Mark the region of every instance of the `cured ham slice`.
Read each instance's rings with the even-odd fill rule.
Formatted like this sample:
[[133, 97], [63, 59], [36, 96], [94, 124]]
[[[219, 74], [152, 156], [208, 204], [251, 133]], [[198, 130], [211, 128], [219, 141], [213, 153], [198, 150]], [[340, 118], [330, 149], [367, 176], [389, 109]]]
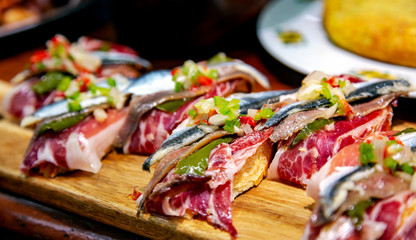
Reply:
[[275, 179], [281, 179], [286, 180], [303, 185], [307, 185], [311, 176], [315, 173], [333, 156], [341, 149], [349, 145], [360, 141], [369, 134], [378, 131], [388, 130], [391, 123], [392, 111], [389, 107], [385, 109], [375, 111], [365, 116], [359, 117], [355, 117], [352, 119], [337, 120], [332, 126], [319, 130], [316, 133], [301, 141], [292, 147], [290, 146], [294, 138], [294, 136], [288, 140], [279, 142], [277, 152], [272, 162], [268, 171], [268, 178]]
[[[165, 178], [155, 185], [151, 194], [147, 196], [142, 194], [138, 200], [138, 204], [143, 205], [148, 212], [171, 216], [197, 216], [208, 221], [215, 226], [227, 231], [235, 238], [238, 232], [232, 224], [232, 207], [231, 203], [236, 195], [234, 192], [234, 180], [246, 163], [246, 160], [253, 156], [267, 140], [272, 132], [272, 129], [262, 132], [255, 132], [236, 139], [229, 143], [222, 143], [212, 150], [210, 154], [206, 171], [200, 176], [189, 174], [176, 174], [173, 168], [165, 177]], [[168, 166], [163, 159], [159, 165], [162, 166]], [[157, 176], [161, 170], [159, 166], [154, 175]], [[164, 159], [172, 159], [169, 155]], [[270, 144], [266, 147], [270, 149]]]
[[160, 147], [164, 140], [166, 140], [177, 126], [188, 117], [187, 113], [193, 106], [197, 102], [202, 99], [212, 98], [214, 96], [226, 96], [234, 92], [239, 83], [239, 80], [232, 80], [234, 81], [221, 82], [217, 84], [209, 91], [207, 93], [188, 102], [173, 113], [155, 109], [150, 110], [139, 122], [135, 131], [131, 136], [129, 140], [123, 148], [125, 153], [143, 153], [150, 154]]
[[309, 239], [323, 240], [330, 239], [346, 240], [355, 239], [377, 239], [381, 240], [400, 239], [416, 239], [416, 234], [415, 230], [416, 224], [416, 213], [414, 209], [416, 206], [416, 193], [409, 191], [405, 191], [377, 202], [374, 206], [370, 208], [364, 213], [361, 231], [358, 231], [350, 218], [346, 216], [342, 216], [338, 218], [333, 222], [323, 227], [312, 227], [309, 223], [303, 237], [304, 240]]
[[107, 111], [107, 117], [102, 121], [98, 121], [92, 114], [74, 125], [59, 132], [48, 131], [34, 139], [32, 141], [26, 153], [23, 161], [20, 167], [21, 171], [27, 174], [31, 171], [37, 171], [47, 176], [53, 176], [59, 173], [70, 170], [80, 170], [97, 173], [101, 167], [101, 159], [108, 151], [113, 141], [125, 120], [126, 114], [125, 110], [120, 111], [111, 109]]
[[[138, 57], [136, 52], [130, 48], [91, 38], [81, 37], [79, 41], [75, 43], [70, 43], [63, 35], [56, 35], [47, 42], [47, 49], [36, 51], [29, 59], [28, 69], [17, 74], [10, 82], [16, 84], [10, 92], [6, 95], [2, 104], [2, 114], [11, 119], [20, 121], [24, 117], [31, 115], [36, 111], [42, 107], [62, 100], [66, 98], [73, 98], [77, 91], [84, 92], [88, 89], [95, 88], [90, 86], [91, 83], [95, 84], [104, 81], [110, 77], [136, 78], [144, 72], [148, 62]], [[88, 77], [88, 81], [84, 80], [87, 74], [94, 77]], [[69, 80], [78, 84], [66, 82]], [[144, 67], [139, 63], [143, 63]], [[92, 91], [96, 92], [96, 88]]]
[[362, 143], [350, 145], [343, 149], [316, 174], [312, 177], [312, 182], [307, 189], [308, 195], [314, 198], [316, 202], [314, 210], [303, 235], [303, 239], [380, 239], [384, 240], [391, 239], [415, 239], [416, 215], [414, 210], [416, 206], [415, 179], [415, 154], [412, 150], [413, 142], [408, 140], [414, 139], [415, 134], [408, 131], [398, 132], [386, 131], [388, 132], [378, 132], [369, 136]]

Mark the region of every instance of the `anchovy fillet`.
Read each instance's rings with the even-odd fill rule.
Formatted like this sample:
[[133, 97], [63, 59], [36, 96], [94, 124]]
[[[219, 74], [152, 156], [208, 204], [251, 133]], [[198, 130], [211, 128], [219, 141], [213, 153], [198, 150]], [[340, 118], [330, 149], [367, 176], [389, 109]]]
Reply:
[[178, 149], [191, 144], [197, 141], [210, 133], [215, 131], [219, 127], [211, 126], [204, 126], [196, 125], [182, 129], [168, 137], [163, 143], [160, 148], [155, 151], [150, 157], [146, 159], [144, 163], [142, 168], [148, 171], [151, 166], [171, 152]]
[[329, 106], [330, 102], [326, 99], [321, 98], [321, 99], [312, 100], [296, 102], [285, 106], [281, 108], [278, 112], [274, 114], [272, 118], [271, 118], [263, 125], [259, 127], [259, 130], [273, 126], [277, 124], [283, 120], [285, 118], [291, 114], [298, 112], [314, 109], [316, 109], [320, 107]]
[[226, 99], [228, 100], [235, 99], [239, 99], [240, 101], [239, 106], [240, 104], [240, 113], [243, 114], [247, 114], [248, 109], [259, 109], [265, 104], [267, 104], [279, 102], [281, 97], [287, 95], [295, 93], [299, 89], [294, 89], [292, 90], [286, 90], [270, 91], [242, 94], [240, 93], [231, 95]]

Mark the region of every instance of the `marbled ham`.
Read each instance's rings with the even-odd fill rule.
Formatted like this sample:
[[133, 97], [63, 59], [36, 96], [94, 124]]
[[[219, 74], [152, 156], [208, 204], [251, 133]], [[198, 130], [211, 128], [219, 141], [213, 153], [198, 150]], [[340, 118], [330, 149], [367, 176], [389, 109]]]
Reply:
[[211, 152], [207, 169], [203, 176], [183, 175], [176, 175], [173, 168], [161, 182], [156, 185], [152, 193], [147, 199], [139, 199], [139, 201], [145, 201], [145, 207], [148, 212], [171, 216], [178, 216], [197, 215], [218, 227], [229, 232], [233, 237], [237, 236], [237, 232], [232, 223], [232, 204], [233, 198], [232, 187], [234, 176], [244, 165], [246, 159], [254, 155], [261, 144], [268, 139], [272, 132], [272, 129], [262, 132], [254, 132], [243, 137], [236, 139], [229, 144], [225, 143], [219, 145]]
[[376, 202], [374, 206], [368, 209], [364, 214], [361, 231], [357, 231], [350, 218], [344, 215], [339, 217], [334, 221], [323, 227], [312, 227], [309, 222], [302, 239], [324, 239], [322, 240], [331, 239], [343, 240], [358, 239], [367, 239], [394, 240], [405, 239], [407, 240], [416, 239], [416, 213], [414, 210], [416, 206], [416, 193], [409, 191], [404, 191], [389, 198], [387, 198]]
[[155, 109], [150, 110], [143, 118], [139, 120], [139, 125], [126, 144], [123, 148], [125, 153], [143, 153], [150, 154], [160, 147], [164, 140], [169, 137], [173, 130], [175, 128], [188, 117], [187, 113], [195, 103], [202, 99], [212, 98], [214, 96], [226, 96], [234, 92], [238, 84], [239, 80], [231, 80], [233, 81], [220, 82], [210, 91], [206, 93], [206, 94], [191, 101], [186, 104], [173, 113], [170, 113]]
[[82, 170], [97, 173], [101, 167], [101, 158], [105, 155], [122, 125], [125, 119], [126, 111], [108, 110], [106, 119], [103, 123], [98, 121], [92, 116], [88, 117], [75, 125], [60, 132], [48, 132], [38, 137], [28, 149], [25, 155], [24, 160], [20, 167], [21, 171], [27, 173], [32, 169], [36, 169], [44, 163], [48, 163], [60, 168], [65, 168], [69, 170]]
[[346, 146], [361, 140], [369, 134], [377, 131], [388, 130], [391, 123], [392, 111], [390, 107], [385, 109], [375, 111], [363, 117], [356, 117], [351, 120], [339, 120], [335, 122], [333, 128], [319, 130], [314, 134], [296, 144], [295, 146], [291, 147], [290, 146], [295, 136], [286, 141], [280, 141], [278, 144], [278, 150], [272, 162], [268, 171], [268, 178], [275, 179], [282, 179], [303, 185], [307, 185], [312, 175], [316, 172], [333, 156], [341, 149]]
[[21, 119], [25, 116], [31, 115], [37, 110], [43, 106], [50, 104], [54, 101], [55, 95], [55, 91], [42, 95], [38, 95], [32, 90], [32, 86], [36, 83], [40, 81], [40, 79], [36, 77], [21, 83], [12, 89], [5, 97], [3, 104], [4, 113], [11, 119]]

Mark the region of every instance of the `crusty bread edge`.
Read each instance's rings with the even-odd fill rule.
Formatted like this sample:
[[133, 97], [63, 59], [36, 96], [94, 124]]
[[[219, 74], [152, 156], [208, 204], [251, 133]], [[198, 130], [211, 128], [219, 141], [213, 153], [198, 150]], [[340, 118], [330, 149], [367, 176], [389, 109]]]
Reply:
[[266, 175], [270, 160], [271, 160], [273, 148], [271, 142], [268, 138], [261, 146], [259, 146], [255, 154], [247, 159], [245, 163], [238, 173], [234, 176], [233, 187], [233, 199], [242, 193], [253, 187], [258, 185], [263, 179]]

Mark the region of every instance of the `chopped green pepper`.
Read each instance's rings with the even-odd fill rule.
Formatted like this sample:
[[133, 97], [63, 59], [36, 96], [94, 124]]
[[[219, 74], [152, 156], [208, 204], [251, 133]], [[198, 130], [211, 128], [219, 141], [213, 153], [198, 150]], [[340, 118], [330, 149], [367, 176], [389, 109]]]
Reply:
[[110, 77], [108, 78], [107, 79], [107, 84], [108, 82], [109, 86], [114, 87], [116, 87], [116, 83], [115, 79], [114, 79]]
[[334, 121], [333, 119], [318, 119], [311, 123], [310, 123], [307, 125], [300, 131], [299, 132], [293, 141], [291, 145], [291, 148], [299, 142], [305, 139], [309, 136], [313, 134], [315, 132], [323, 128]]
[[179, 161], [175, 168], [174, 173], [180, 175], [184, 174], [188, 174], [202, 176], [208, 166], [208, 162], [209, 156], [212, 150], [218, 145], [222, 143], [228, 143], [232, 141], [231, 136], [226, 138], [222, 138], [214, 140], [200, 149], [195, 152], [187, 157]]
[[228, 57], [225, 53], [221, 52], [218, 53], [214, 56], [210, 58], [207, 62], [209, 64], [214, 64], [219, 63], [232, 61], [232, 59]]
[[39, 134], [43, 134], [45, 131], [49, 130], [53, 130], [54, 132], [58, 132], [70, 127], [74, 125], [83, 120], [83, 119], [87, 116], [82, 114], [82, 115], [73, 116], [73, 117], [66, 118], [48, 123], [42, 126], [39, 131]]
[[252, 118], [256, 121], [263, 119], [267, 119], [271, 118], [274, 114], [273, 110], [270, 108], [264, 108], [262, 109], [256, 113], [254, 117]]
[[78, 111], [82, 110], [82, 107], [79, 101], [77, 100], [69, 100], [68, 103], [68, 108], [70, 112]]
[[71, 82], [71, 78], [67, 76], [63, 78], [59, 83], [57, 87], [57, 90], [65, 92], [68, 88], [69, 87]]
[[240, 127], [241, 123], [240, 124], [240, 120], [241, 119], [237, 118], [233, 120], [226, 120], [223, 129], [230, 133], [234, 133], [234, 126]]
[[172, 113], [174, 112], [182, 106], [187, 102], [190, 100], [188, 99], [179, 99], [177, 100], [173, 100], [162, 103], [156, 106], [157, 109], [168, 112]]
[[384, 159], [384, 163], [383, 163], [385, 167], [390, 169], [391, 171], [395, 171], [397, 166], [397, 161], [390, 157], [388, 157]]
[[400, 166], [400, 167], [402, 171], [411, 175], [413, 175], [414, 171], [414, 169], [411, 165], [410, 167], [410, 164], [406, 162], [404, 163]]
[[414, 128], [407, 128], [403, 130], [399, 132], [398, 131], [395, 135], [394, 133], [394, 136], [398, 136], [404, 134], [415, 132], [416, 132], [416, 129]]
[[47, 93], [57, 88], [57, 87], [63, 78], [67, 77], [67, 76], [60, 72], [50, 72], [45, 74], [43, 80], [33, 85], [32, 89], [38, 94], [42, 94]]
[[360, 154], [359, 158], [362, 165], [365, 166], [370, 164], [371, 163], [376, 163], [376, 157], [374, 152], [374, 148], [373, 144], [364, 142], [360, 144], [359, 150]]
[[179, 92], [184, 89], [184, 85], [180, 82], [175, 82], [175, 92]]
[[360, 226], [362, 222], [364, 214], [364, 213], [368, 207], [374, 206], [374, 200], [371, 199], [365, 200], [359, 202], [347, 211], [348, 216], [350, 217], [355, 226]]

